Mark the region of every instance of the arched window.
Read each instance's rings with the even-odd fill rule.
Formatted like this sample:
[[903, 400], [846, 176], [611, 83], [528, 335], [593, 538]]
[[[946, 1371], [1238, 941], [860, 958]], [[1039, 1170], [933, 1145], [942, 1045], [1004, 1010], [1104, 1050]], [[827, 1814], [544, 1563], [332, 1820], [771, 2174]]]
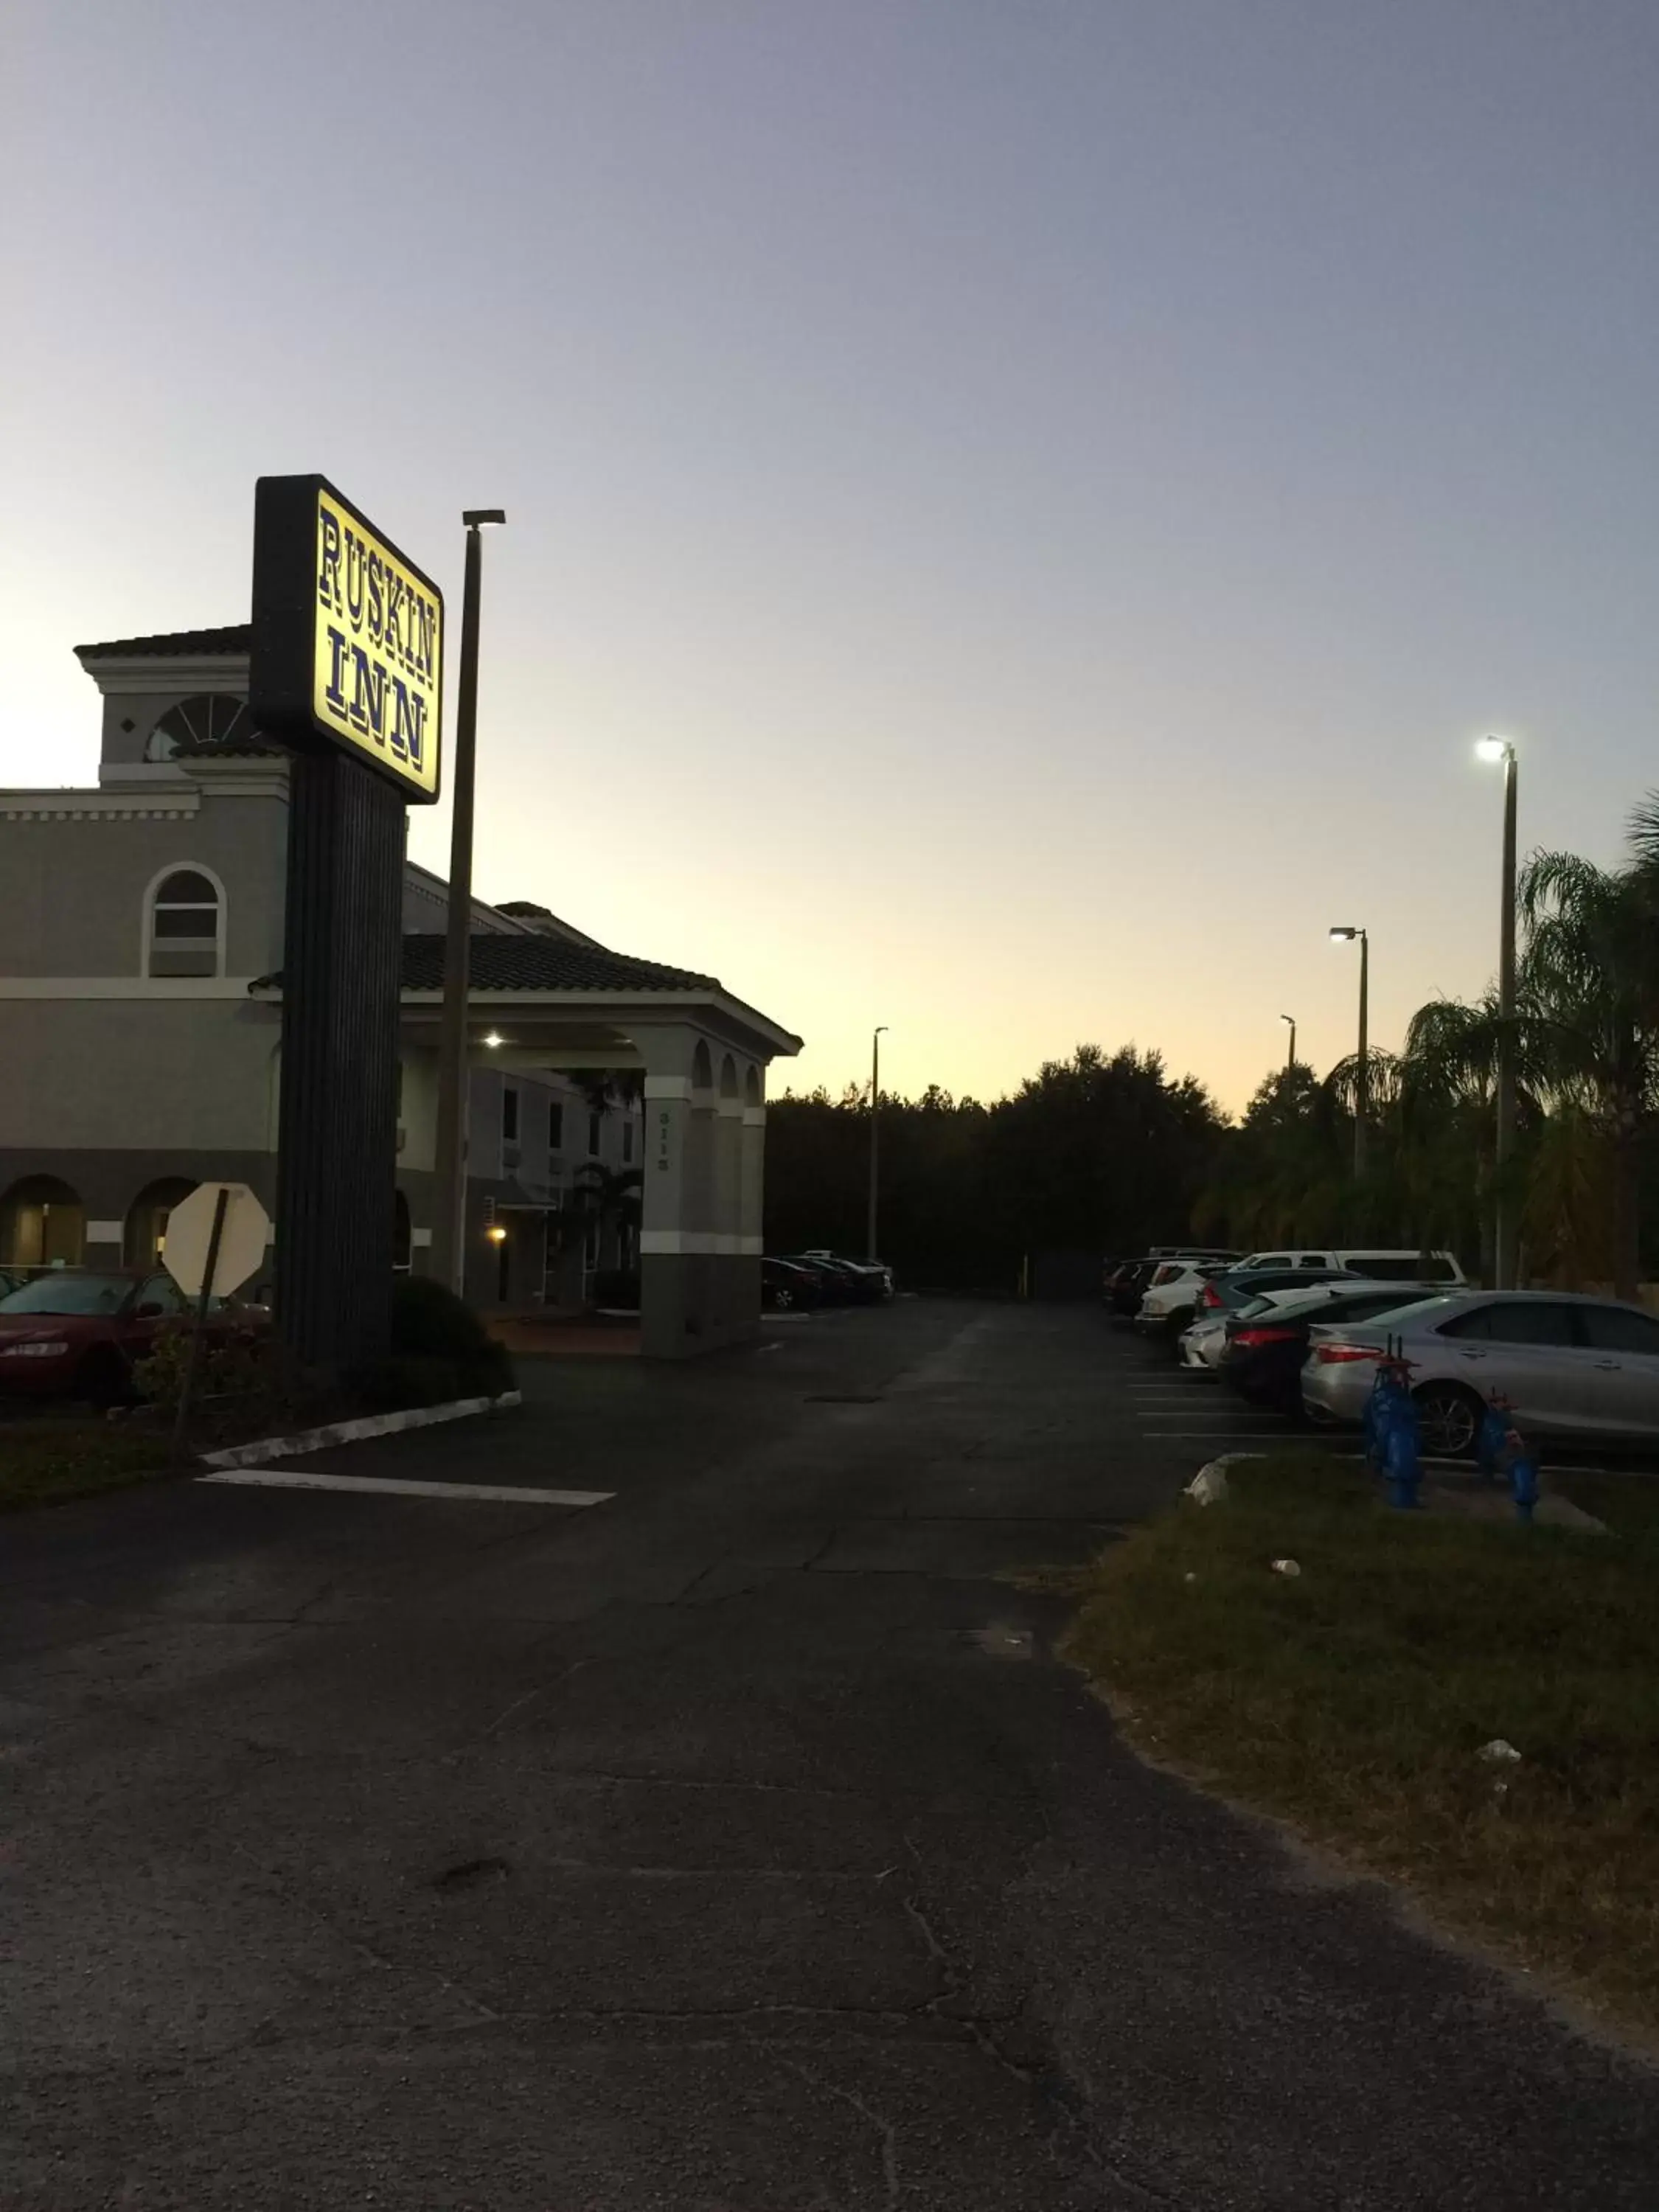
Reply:
[[186, 1178], [164, 1178], [147, 1185], [135, 1198], [126, 1217], [124, 1236], [124, 1257], [127, 1266], [152, 1269], [161, 1262], [167, 1222], [171, 1213], [198, 1185]]
[[58, 1178], [39, 1175], [17, 1182], [0, 1199], [0, 1263], [27, 1269], [80, 1265], [84, 1253], [85, 1212], [77, 1192]]
[[151, 888], [146, 920], [146, 973], [152, 977], [212, 976], [222, 972], [223, 927], [223, 896], [217, 881], [198, 867], [188, 866], [170, 870]]
[[144, 746], [144, 760], [161, 763], [176, 757], [181, 750], [190, 755], [208, 748], [233, 748], [238, 741], [251, 741], [257, 737], [246, 701], [231, 694], [209, 694], [194, 696], [167, 709], [156, 722]]

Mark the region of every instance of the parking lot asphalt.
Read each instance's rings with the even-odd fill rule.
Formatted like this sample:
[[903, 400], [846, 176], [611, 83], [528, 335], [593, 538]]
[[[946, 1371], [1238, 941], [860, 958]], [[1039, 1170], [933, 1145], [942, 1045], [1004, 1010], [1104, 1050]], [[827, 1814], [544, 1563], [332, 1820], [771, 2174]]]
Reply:
[[1223, 1419], [1095, 1310], [908, 1303], [771, 1327], [761, 1349], [675, 1370], [616, 1361], [527, 1363], [522, 1413], [316, 1455], [318, 1471], [423, 1482], [611, 1493], [600, 1504], [171, 1483], [8, 1519], [0, 1563], [0, 1743], [8, 1929], [0, 2201], [9, 2208], [397, 2207], [399, 2212], [1086, 2211], [1305, 2212], [1652, 2207], [1659, 2165], [1659, 2076], [1567, 2026], [1539, 1998], [1419, 1932], [1375, 1885], [1347, 1881], [1124, 1750], [1103, 1708], [1053, 1655], [1065, 1606], [1009, 1578], [1018, 1568], [1077, 1560], [1176, 1495]]

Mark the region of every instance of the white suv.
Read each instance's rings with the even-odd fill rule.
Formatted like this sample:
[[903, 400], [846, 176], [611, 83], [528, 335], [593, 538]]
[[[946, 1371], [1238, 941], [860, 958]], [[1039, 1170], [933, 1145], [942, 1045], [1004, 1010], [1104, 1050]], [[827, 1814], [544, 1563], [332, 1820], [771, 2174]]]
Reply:
[[1335, 1269], [1372, 1280], [1463, 1285], [1467, 1279], [1456, 1258], [1449, 1252], [1397, 1249], [1363, 1248], [1327, 1249], [1287, 1248], [1252, 1253], [1237, 1265], [1238, 1269]]

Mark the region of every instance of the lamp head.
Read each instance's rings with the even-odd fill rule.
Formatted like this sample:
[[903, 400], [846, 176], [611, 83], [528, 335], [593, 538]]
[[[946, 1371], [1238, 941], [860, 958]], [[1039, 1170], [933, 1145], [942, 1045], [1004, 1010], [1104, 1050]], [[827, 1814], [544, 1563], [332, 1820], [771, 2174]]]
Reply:
[[506, 1041], [499, 1033], [492, 1030], [483, 1038], [482, 1042], [486, 1048], [493, 1049], [501, 1048]]
[[1294, 1027], [1296, 1018], [1287, 1013], [1282, 1013], [1279, 1018], [1285, 1024]]
[[1486, 763], [1498, 763], [1514, 757], [1515, 749], [1513, 742], [1496, 733], [1490, 733], [1480, 738], [1475, 748], [1478, 758]]
[[1336, 926], [1330, 928], [1328, 934], [1332, 942], [1352, 942], [1362, 933], [1357, 926]]
[[507, 520], [504, 510], [497, 509], [463, 510], [462, 518], [464, 525], [471, 530], [486, 526], [504, 526]]
[[498, 1224], [490, 1225], [486, 1231], [487, 1239], [494, 1244], [500, 1245], [506, 1241], [507, 1234], [507, 1228]]

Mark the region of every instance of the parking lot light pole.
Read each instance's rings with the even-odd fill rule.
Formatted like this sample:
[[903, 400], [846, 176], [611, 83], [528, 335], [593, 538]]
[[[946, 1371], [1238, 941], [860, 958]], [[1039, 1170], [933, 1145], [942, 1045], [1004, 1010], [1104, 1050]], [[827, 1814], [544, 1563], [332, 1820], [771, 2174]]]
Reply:
[[1293, 1072], [1296, 1065], [1297, 1025], [1295, 1018], [1288, 1014], [1281, 1014], [1280, 1020], [1288, 1025], [1289, 1037], [1286, 1063], [1286, 1073]]
[[1360, 951], [1358, 1059], [1357, 1063], [1353, 1170], [1356, 1182], [1364, 1176], [1366, 1151], [1366, 1130], [1369, 1106], [1368, 1026], [1369, 945], [1367, 928], [1357, 926], [1340, 926], [1330, 928], [1329, 934], [1332, 942], [1359, 941]]
[[461, 516], [466, 530], [464, 600], [455, 741], [450, 767], [453, 811], [442, 1004], [441, 1017], [434, 1188], [433, 1271], [435, 1279], [459, 1294], [465, 1292], [465, 1200], [466, 1175], [467, 1039], [478, 651], [481, 589], [481, 529], [507, 520], [502, 510], [469, 510]]
[[1497, 1076], [1494, 1243], [1495, 1288], [1510, 1291], [1516, 1287], [1518, 1229], [1515, 1201], [1506, 1188], [1505, 1171], [1513, 1156], [1516, 1099], [1516, 922], [1517, 758], [1515, 744], [1498, 735], [1487, 735], [1476, 748], [1480, 759], [1504, 766], [1504, 811], [1499, 963], [1499, 1024]]
[[866, 1256], [872, 1264], [878, 1260], [879, 1064], [879, 1036], [886, 1031], [888, 1024], [878, 1026], [872, 1033], [872, 1076]]

